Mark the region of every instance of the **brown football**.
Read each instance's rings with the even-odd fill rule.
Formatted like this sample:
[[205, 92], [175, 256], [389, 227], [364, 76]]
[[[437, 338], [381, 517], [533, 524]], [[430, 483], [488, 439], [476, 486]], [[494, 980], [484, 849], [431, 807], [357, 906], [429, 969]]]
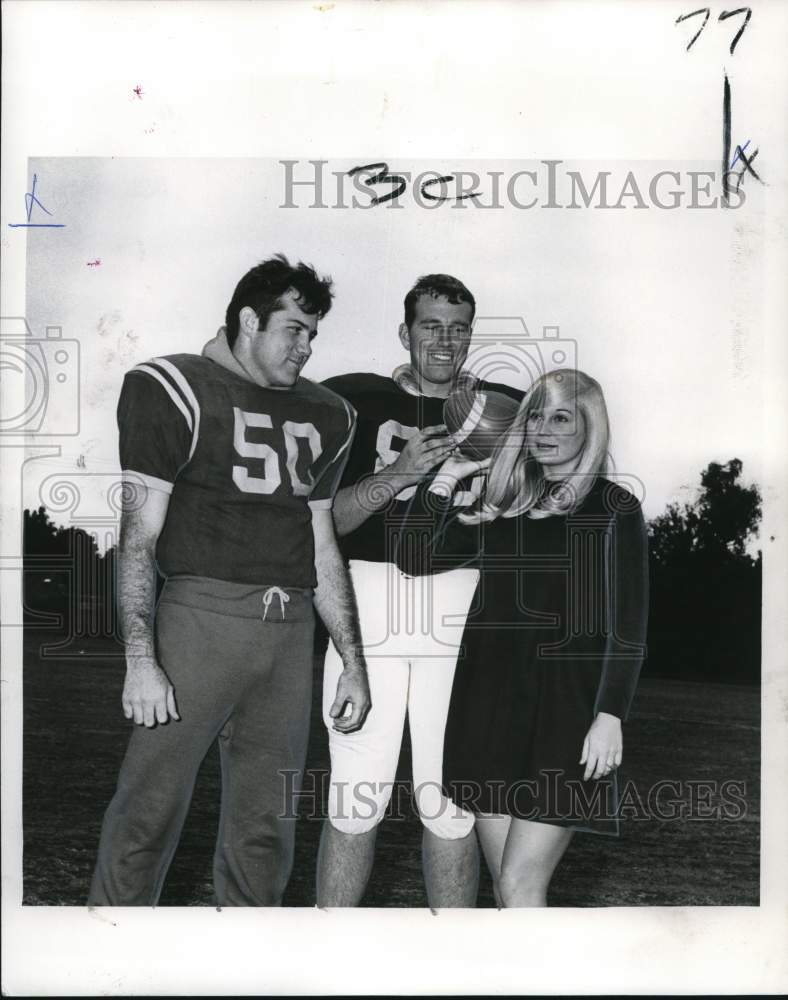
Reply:
[[515, 399], [499, 391], [476, 386], [464, 381], [454, 389], [446, 399], [443, 413], [444, 421], [449, 433], [458, 444], [462, 453], [471, 458], [484, 459], [490, 456], [499, 440], [507, 433], [520, 406]]

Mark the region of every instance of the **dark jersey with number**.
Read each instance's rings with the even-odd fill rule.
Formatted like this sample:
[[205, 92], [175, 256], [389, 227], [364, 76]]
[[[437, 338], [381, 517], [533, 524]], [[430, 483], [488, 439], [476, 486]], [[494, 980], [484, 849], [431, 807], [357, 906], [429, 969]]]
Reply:
[[[357, 373], [330, 378], [322, 384], [345, 398], [357, 412], [357, 429], [340, 488], [350, 486], [392, 464], [404, 447], [407, 439], [426, 427], [443, 424], [444, 399], [410, 394], [398, 386], [392, 378], [369, 373]], [[372, 515], [354, 531], [338, 540], [344, 555], [348, 558], [379, 562], [394, 562], [393, 548], [410, 501], [416, 490], [416, 486], [410, 486], [394, 497], [385, 509]], [[482, 382], [478, 386], [498, 390], [520, 400], [522, 393], [507, 386]], [[458, 489], [454, 503], [461, 504], [470, 502], [471, 497]], [[463, 484], [470, 489], [471, 482]]]
[[302, 378], [290, 389], [266, 389], [207, 357], [185, 354], [153, 359], [134, 368], [125, 377], [118, 408], [121, 465], [126, 480], [171, 493], [165, 525], [159, 537], [156, 554], [163, 575], [196, 575], [237, 582], [307, 588], [315, 586], [314, 551], [310, 509], [330, 508], [350, 450], [355, 416], [349, 404], [324, 387]]

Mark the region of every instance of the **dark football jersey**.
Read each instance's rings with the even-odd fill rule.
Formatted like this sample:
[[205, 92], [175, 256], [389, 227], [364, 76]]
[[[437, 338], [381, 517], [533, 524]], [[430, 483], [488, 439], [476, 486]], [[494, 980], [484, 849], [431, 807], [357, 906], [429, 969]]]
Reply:
[[[353, 485], [366, 476], [378, 472], [395, 461], [409, 437], [426, 427], [443, 424], [444, 399], [410, 394], [398, 386], [392, 378], [369, 373], [357, 373], [330, 378], [322, 384], [345, 398], [357, 412], [357, 428], [340, 488]], [[393, 560], [392, 545], [405, 518], [409, 502], [417, 488], [412, 485], [399, 493], [385, 509], [372, 515], [354, 531], [338, 540], [344, 555], [348, 558], [380, 562]], [[472, 482], [465, 482], [455, 495], [455, 504], [471, 503]], [[507, 386], [481, 382], [479, 386], [501, 391], [519, 400], [523, 394]]]
[[163, 575], [198, 575], [236, 582], [308, 588], [316, 585], [310, 509], [330, 508], [350, 449], [356, 417], [350, 405], [326, 388], [302, 378], [290, 389], [263, 388], [206, 357], [184, 354], [154, 359], [134, 367], [125, 377], [118, 408], [121, 465], [125, 477], [171, 494], [166, 520], [157, 545], [157, 561]]

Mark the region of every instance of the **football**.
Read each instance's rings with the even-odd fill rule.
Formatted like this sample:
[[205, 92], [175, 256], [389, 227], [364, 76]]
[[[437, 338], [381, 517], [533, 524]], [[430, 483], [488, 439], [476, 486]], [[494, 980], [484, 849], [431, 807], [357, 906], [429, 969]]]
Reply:
[[447, 397], [443, 410], [444, 421], [449, 433], [459, 446], [463, 454], [470, 458], [485, 459], [491, 456], [496, 444], [508, 431], [519, 408], [517, 400], [501, 392], [491, 389], [478, 387], [464, 379]]

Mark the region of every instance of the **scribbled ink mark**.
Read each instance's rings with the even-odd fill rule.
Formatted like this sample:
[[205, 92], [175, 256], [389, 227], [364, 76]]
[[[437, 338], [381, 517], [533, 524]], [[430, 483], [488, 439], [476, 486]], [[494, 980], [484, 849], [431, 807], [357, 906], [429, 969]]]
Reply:
[[399, 175], [388, 173], [389, 168], [387, 162], [379, 162], [366, 165], [357, 166], [348, 171], [348, 176], [353, 176], [359, 173], [377, 171], [368, 179], [367, 184], [388, 183], [398, 184], [397, 188], [379, 196], [375, 194], [371, 200], [371, 205], [377, 205], [398, 197], [405, 191], [407, 184], [405, 178]]
[[[747, 140], [743, 146], [737, 145], [733, 159], [731, 159], [731, 88], [727, 74], [724, 70], [723, 103], [723, 130], [722, 181], [723, 202], [728, 203], [731, 189], [730, 175], [735, 177], [735, 187], [737, 194], [745, 174], [748, 173], [760, 182], [764, 183], [751, 164], [759, 153], [758, 147], [749, 156], [744, 153], [752, 140]], [[724, 10], [718, 15], [717, 22], [723, 22], [734, 16], [744, 15], [744, 20], [731, 42], [729, 50], [732, 57], [738, 43], [749, 23], [752, 15], [752, 7], [741, 7], [734, 10]], [[705, 7], [679, 16], [674, 23], [679, 24], [703, 13], [703, 22], [698, 30], [689, 41], [686, 48], [690, 49], [707, 25], [711, 12], [711, 7]], [[740, 160], [743, 165], [740, 171], [734, 171], [734, 167]]]
[[[364, 182], [368, 185], [383, 183], [398, 184], [397, 188], [382, 195], [373, 195], [369, 206], [374, 206], [398, 197], [406, 190], [410, 175], [390, 174], [387, 162], [379, 162], [355, 167], [348, 171], [348, 176], [353, 176], [360, 173], [377, 171]], [[479, 192], [461, 193], [452, 196], [448, 195], [431, 193], [427, 189], [435, 184], [445, 185], [457, 180], [454, 175], [443, 175], [423, 180], [419, 190], [422, 197], [430, 201], [443, 202], [451, 200], [460, 201], [481, 196]]]
[[744, 178], [745, 174], [749, 174], [762, 184], [766, 184], [752, 166], [752, 163], [757, 156], [759, 151], [757, 147], [748, 158], [743, 153], [742, 147], [737, 146], [737, 152], [734, 158], [734, 163], [737, 159], [741, 159], [743, 166], [741, 170], [735, 174], [736, 179], [735, 186], [737, 193]]
[[709, 19], [711, 13], [710, 8], [701, 8], [692, 12], [679, 16], [674, 23], [678, 24], [699, 14], [705, 14], [703, 23], [696, 33], [691, 39], [687, 45], [686, 49], [688, 52], [705, 27]]
[[102, 262], [101, 259], [97, 259], [87, 262], [87, 266], [90, 267], [95, 267], [100, 266]]
[[740, 156], [743, 155], [744, 152], [750, 144], [751, 140], [749, 138], [743, 146], [737, 145], [736, 153], [731, 161], [729, 169], [732, 170]]
[[719, 16], [718, 21], [723, 21], [731, 17], [744, 13], [745, 17], [743, 24], [737, 33], [734, 37], [730, 46], [730, 54], [733, 55], [736, 46], [751, 18], [752, 14], [752, 9], [748, 7], [743, 7], [732, 11], [723, 11]]
[[[447, 184], [452, 182], [456, 179], [451, 175], [445, 175], [425, 180], [421, 186], [421, 194], [426, 199], [438, 202], [444, 202], [452, 199], [449, 196], [437, 195], [427, 192], [427, 188], [434, 184]], [[454, 200], [460, 201], [481, 196], [477, 190], [473, 192], [454, 195]]]
[[[718, 17], [718, 22], [724, 21], [731, 17], [743, 14], [745, 15], [744, 21], [739, 30], [734, 37], [730, 46], [730, 54], [732, 55], [752, 16], [752, 9], [748, 7], [742, 7], [731, 11], [723, 10]], [[679, 24], [700, 14], [704, 15], [703, 23], [687, 44], [686, 51], [690, 49], [707, 25], [711, 12], [708, 6], [679, 16], [674, 23]]]
[[726, 203], [729, 199], [730, 185], [728, 167], [730, 160], [731, 136], [731, 91], [728, 76], [724, 72], [723, 105], [723, 145], [722, 168], [722, 180], [723, 198]]
[[65, 224], [31, 222], [34, 204], [49, 216], [53, 214], [44, 206], [36, 195], [37, 175], [33, 173], [33, 178], [31, 190], [25, 194], [26, 215], [27, 219], [26, 223], [8, 223], [9, 227], [14, 228], [64, 228]]
[[156, 122], [149, 128], [147, 128], [143, 130], [145, 135], [146, 134], [152, 134], [155, 130], [156, 126]]
[[[758, 146], [749, 156], [744, 152], [750, 144], [750, 139], [742, 146], [737, 144], [733, 158], [731, 160], [731, 136], [732, 106], [731, 88], [727, 73], [724, 73], [723, 108], [723, 137], [722, 180], [723, 198], [726, 203], [729, 199], [731, 188], [730, 174], [734, 174], [735, 182], [735, 190], [737, 194], [747, 172], [763, 185], [764, 181], [751, 165], [759, 153]], [[734, 171], [733, 168], [739, 160], [743, 165], [740, 171]]]
[[143, 95], [142, 89], [140, 85], [136, 85], [133, 89], [133, 93], [137, 96], [137, 98], [141, 100]]

